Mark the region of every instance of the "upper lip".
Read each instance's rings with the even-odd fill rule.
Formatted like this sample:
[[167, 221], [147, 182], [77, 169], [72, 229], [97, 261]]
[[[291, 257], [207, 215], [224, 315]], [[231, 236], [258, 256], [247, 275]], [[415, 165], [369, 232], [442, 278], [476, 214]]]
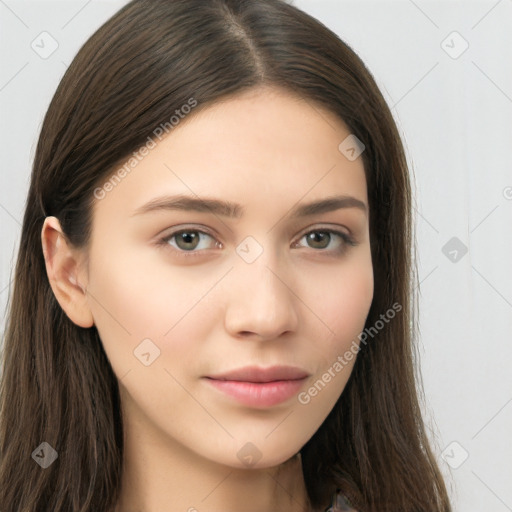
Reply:
[[274, 366], [265, 368], [254, 366], [249, 366], [232, 370], [221, 374], [209, 375], [208, 378], [219, 380], [228, 380], [252, 382], [266, 382], [288, 380], [298, 380], [309, 376], [309, 373], [300, 368], [291, 366]]

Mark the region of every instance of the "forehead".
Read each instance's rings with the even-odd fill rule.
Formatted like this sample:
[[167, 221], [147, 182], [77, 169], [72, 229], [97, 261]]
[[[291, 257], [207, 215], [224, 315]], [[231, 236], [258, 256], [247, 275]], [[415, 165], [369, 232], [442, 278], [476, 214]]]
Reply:
[[[95, 215], [112, 217], [129, 216], [144, 203], [164, 194], [184, 194], [209, 197], [214, 196], [246, 205], [249, 212], [251, 204], [281, 205], [286, 208], [301, 200], [340, 193], [354, 195], [363, 201], [367, 201], [366, 182], [362, 159], [349, 160], [339, 151], [339, 145], [350, 133], [347, 127], [335, 114], [308, 100], [279, 89], [260, 88], [226, 99], [186, 116], [162, 140], [154, 139], [155, 145], [141, 158], [129, 165], [125, 162], [123, 176], [95, 206]], [[122, 163], [113, 170], [123, 168]]]

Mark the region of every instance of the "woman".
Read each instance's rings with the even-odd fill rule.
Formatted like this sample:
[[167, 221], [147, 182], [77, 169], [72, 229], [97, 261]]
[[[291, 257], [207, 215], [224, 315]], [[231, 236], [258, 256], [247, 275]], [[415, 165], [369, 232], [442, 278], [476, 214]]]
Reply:
[[6, 331], [0, 401], [0, 509], [7, 511], [280, 511], [451, 511], [445, 485], [426, 436], [420, 410], [413, 357], [414, 319], [410, 182], [403, 149], [394, 120], [368, 69], [350, 48], [318, 21], [280, 0], [133, 0], [106, 22], [81, 49], [61, 81], [44, 120], [34, 162]]

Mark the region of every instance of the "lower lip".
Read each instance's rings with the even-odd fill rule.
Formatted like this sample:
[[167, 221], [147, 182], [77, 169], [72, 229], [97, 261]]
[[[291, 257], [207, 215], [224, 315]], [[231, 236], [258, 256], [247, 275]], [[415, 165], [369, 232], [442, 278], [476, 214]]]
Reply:
[[256, 407], [270, 407], [283, 402], [289, 399], [299, 391], [306, 378], [295, 380], [277, 381], [262, 383], [238, 381], [220, 380], [205, 378], [211, 385], [240, 402], [246, 405]]

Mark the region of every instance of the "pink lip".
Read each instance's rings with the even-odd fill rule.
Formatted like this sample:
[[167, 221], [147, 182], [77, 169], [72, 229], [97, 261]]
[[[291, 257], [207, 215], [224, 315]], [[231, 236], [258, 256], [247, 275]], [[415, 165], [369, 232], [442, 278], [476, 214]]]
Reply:
[[299, 391], [309, 374], [300, 368], [288, 366], [275, 366], [267, 368], [253, 366], [234, 370], [221, 374], [204, 377], [213, 387], [234, 398], [238, 401], [252, 407], [269, 407], [288, 400]]
[[255, 366], [248, 366], [229, 371], [222, 374], [210, 375], [207, 377], [218, 380], [232, 380], [250, 382], [268, 382], [282, 380], [291, 380], [302, 379], [305, 377], [309, 376], [308, 372], [300, 368], [291, 366], [274, 366], [266, 368]]
[[297, 393], [303, 384], [305, 379], [288, 380], [256, 383], [252, 382], [228, 380], [218, 380], [207, 377], [206, 380], [214, 387], [244, 404], [253, 407], [270, 407], [287, 400]]

